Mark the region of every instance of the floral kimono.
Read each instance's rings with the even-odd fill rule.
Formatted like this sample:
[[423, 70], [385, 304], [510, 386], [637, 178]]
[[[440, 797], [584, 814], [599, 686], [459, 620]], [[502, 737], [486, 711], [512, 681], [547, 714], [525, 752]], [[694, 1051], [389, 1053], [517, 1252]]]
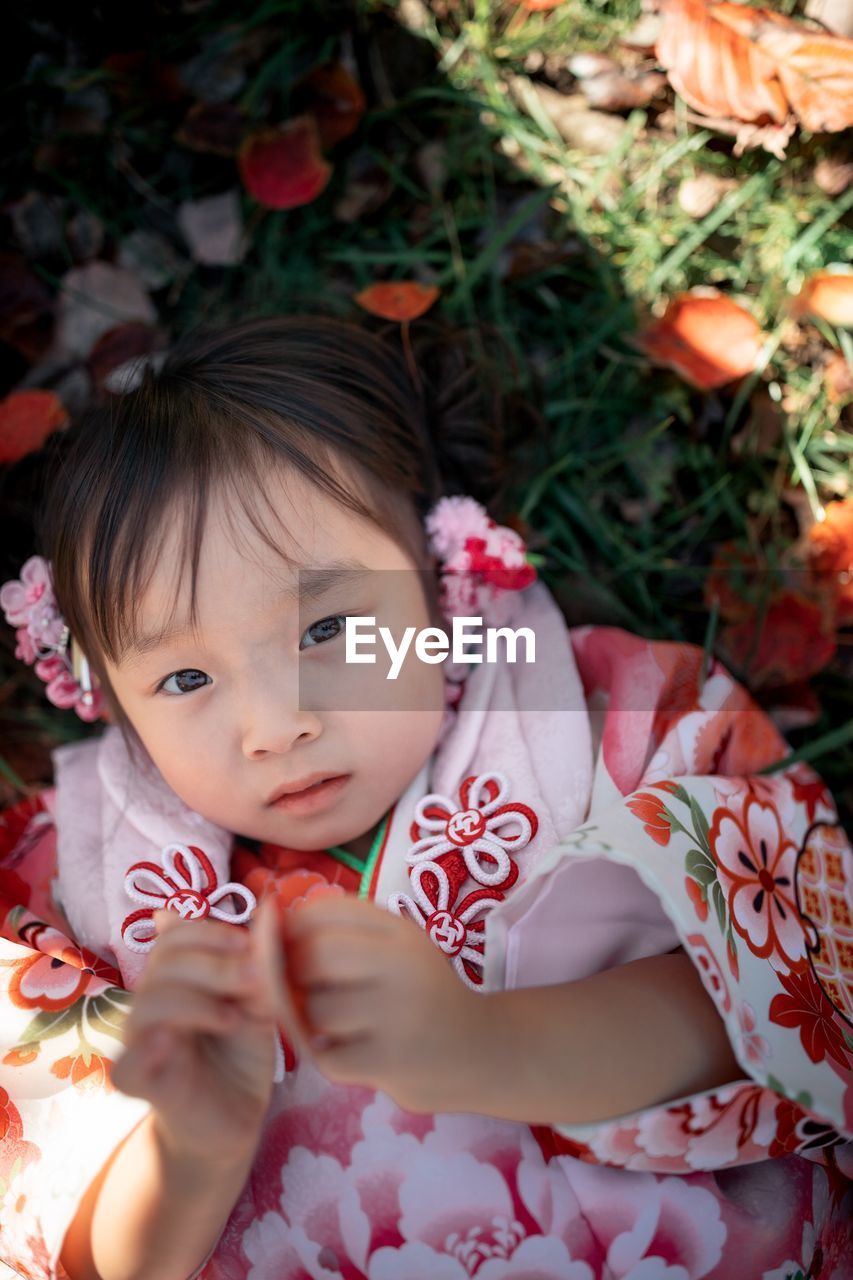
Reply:
[[515, 619], [533, 623], [548, 670], [478, 669], [469, 676], [453, 720], [432, 757], [385, 817], [364, 865], [341, 849], [304, 852], [241, 841], [187, 810], [156, 773], [131, 776], [118, 730], [55, 751], [56, 785], [0, 814], [0, 1255], [8, 1274], [55, 1280], [66, 1231], [91, 1180], [150, 1107], [110, 1085], [110, 1063], [121, 1052], [121, 1028], [152, 942], [150, 916], [158, 905], [201, 916], [214, 908], [240, 925], [267, 892], [288, 906], [320, 893], [358, 893], [424, 928], [463, 982], [482, 992], [578, 979], [634, 959], [681, 948], [692, 960], [723, 1021], [742, 1076], [729, 1084], [591, 1124], [526, 1125], [476, 1114], [410, 1114], [379, 1090], [333, 1084], [283, 1041], [269, 1111], [251, 1174], [213, 1250], [193, 1275], [201, 1280], [708, 1280], [848, 1280], [853, 1274], [853, 853], [820, 776], [803, 764], [784, 765], [789, 749], [770, 721], [721, 666], [692, 645], [648, 641], [612, 627], [567, 627], [540, 583], [519, 594]]

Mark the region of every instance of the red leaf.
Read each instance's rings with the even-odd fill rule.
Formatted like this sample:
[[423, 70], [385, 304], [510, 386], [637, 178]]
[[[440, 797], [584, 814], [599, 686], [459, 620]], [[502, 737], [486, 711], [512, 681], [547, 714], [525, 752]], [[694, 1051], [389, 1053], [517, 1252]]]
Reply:
[[67, 414], [64, 406], [56, 394], [48, 390], [33, 389], [13, 392], [0, 403], [0, 463], [12, 463], [39, 449], [50, 434], [67, 423]]
[[354, 300], [367, 311], [388, 320], [402, 322], [416, 319], [427, 311], [435, 302], [441, 292], [436, 286], [426, 286], [418, 282], [398, 281], [377, 283], [354, 295]]
[[794, 591], [782, 591], [769, 603], [757, 642], [755, 637], [757, 618], [751, 617], [725, 626], [720, 633], [719, 646], [724, 657], [746, 670], [749, 683], [756, 688], [797, 683], [821, 670], [833, 658], [836, 648], [833, 621], [817, 604]]
[[326, 148], [349, 136], [356, 130], [365, 110], [365, 97], [361, 87], [341, 62], [329, 62], [316, 67], [295, 86], [292, 99], [297, 110], [312, 114], [317, 123], [321, 145]]
[[320, 154], [318, 126], [312, 115], [302, 115], [275, 127], [262, 129], [248, 136], [241, 146], [238, 156], [238, 166], [245, 188], [259, 203], [273, 209], [288, 209], [310, 203], [322, 192], [331, 177], [332, 168]]
[[643, 351], [653, 362], [673, 369], [690, 384], [702, 390], [717, 388], [755, 369], [762, 346], [762, 331], [757, 321], [743, 308], [722, 294], [688, 293], [678, 294], [671, 300], [663, 317], [647, 326], [638, 334], [628, 336], [628, 341]]

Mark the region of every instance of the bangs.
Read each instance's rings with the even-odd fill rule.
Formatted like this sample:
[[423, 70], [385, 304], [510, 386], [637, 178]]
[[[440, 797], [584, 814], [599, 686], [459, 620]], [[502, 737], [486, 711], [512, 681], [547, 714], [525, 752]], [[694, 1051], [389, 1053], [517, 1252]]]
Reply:
[[[306, 431], [271, 414], [241, 406], [240, 419], [207, 409], [203, 421], [192, 421], [186, 398], [167, 396], [159, 389], [156, 415], [146, 418], [146, 399], [152, 389], [144, 384], [129, 396], [109, 422], [92, 423], [92, 438], [98, 442], [97, 485], [94, 493], [90, 475], [86, 503], [76, 507], [76, 527], [61, 545], [78, 548], [65, 564], [55, 564], [56, 585], [67, 584], [60, 605], [72, 632], [89, 655], [103, 654], [115, 666], [140, 643], [140, 607], [169, 540], [173, 583], [169, 617], [163, 624], [163, 632], [173, 621], [187, 567], [190, 574], [190, 607], [188, 624], [197, 635], [197, 583], [201, 551], [211, 501], [222, 501], [228, 525], [239, 542], [235, 512], [242, 510], [265, 545], [291, 570], [302, 566], [282, 545], [284, 541], [300, 546], [270, 496], [270, 478], [295, 471], [343, 506], [389, 533], [388, 521], [376, 517], [397, 505], [387, 491], [381, 496], [371, 475], [347, 459], [347, 486], [336, 479], [335, 450]], [[68, 510], [76, 506], [68, 493]]]

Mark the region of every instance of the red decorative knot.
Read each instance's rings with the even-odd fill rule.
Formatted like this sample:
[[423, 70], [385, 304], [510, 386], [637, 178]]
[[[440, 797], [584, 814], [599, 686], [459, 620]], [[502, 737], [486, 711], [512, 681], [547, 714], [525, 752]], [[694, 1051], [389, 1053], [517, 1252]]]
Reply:
[[440, 910], [433, 913], [426, 921], [425, 928], [434, 943], [447, 955], [454, 956], [462, 950], [466, 936], [466, 929], [462, 921], [447, 910]]
[[514, 854], [525, 848], [535, 836], [538, 829], [538, 819], [529, 805], [509, 801], [509, 780], [499, 771], [466, 778], [459, 788], [459, 802], [438, 793], [429, 794], [418, 802], [412, 827], [414, 844], [406, 858], [410, 865], [426, 859], [434, 860], [449, 852], [462, 848], [469, 875], [481, 885], [499, 888], [511, 872], [510, 851]]
[[[434, 792], [417, 803], [411, 833], [414, 843], [407, 857], [412, 894], [398, 893], [388, 897], [388, 910], [415, 920], [449, 959], [461, 980], [472, 989], [481, 989], [483, 978], [485, 916], [500, 902], [519, 876], [518, 867], [511, 855], [526, 847], [538, 831], [538, 821], [531, 807], [518, 802], [508, 803], [509, 783], [505, 775], [495, 772], [466, 778], [459, 788], [459, 802]], [[476, 883], [467, 893], [463, 887], [470, 878]]]
[[465, 846], [482, 836], [486, 829], [486, 821], [482, 814], [476, 809], [457, 810], [448, 820], [446, 826], [447, 839], [460, 846]]
[[[218, 885], [216, 872], [208, 857], [198, 847], [172, 843], [162, 849], [160, 856], [161, 865], [146, 860], [133, 865], [125, 875], [124, 886], [129, 897], [142, 905], [142, 909], [133, 912], [124, 919], [121, 929], [122, 939], [129, 950], [139, 953], [149, 952], [156, 939], [153, 924], [153, 912], [159, 909], [173, 910], [184, 919], [201, 919], [210, 916], [234, 924], [240, 924], [249, 919], [256, 906], [255, 896], [241, 884], [230, 882]], [[244, 905], [241, 912], [216, 905], [231, 894]]]

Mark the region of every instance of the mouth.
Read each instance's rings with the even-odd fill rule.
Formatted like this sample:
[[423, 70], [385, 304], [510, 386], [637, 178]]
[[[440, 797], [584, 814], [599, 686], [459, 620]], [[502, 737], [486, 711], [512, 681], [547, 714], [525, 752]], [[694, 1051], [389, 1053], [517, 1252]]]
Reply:
[[351, 774], [339, 775], [314, 775], [312, 779], [307, 779], [279, 790], [268, 803], [268, 807], [296, 814], [313, 813], [331, 804], [350, 779]]

